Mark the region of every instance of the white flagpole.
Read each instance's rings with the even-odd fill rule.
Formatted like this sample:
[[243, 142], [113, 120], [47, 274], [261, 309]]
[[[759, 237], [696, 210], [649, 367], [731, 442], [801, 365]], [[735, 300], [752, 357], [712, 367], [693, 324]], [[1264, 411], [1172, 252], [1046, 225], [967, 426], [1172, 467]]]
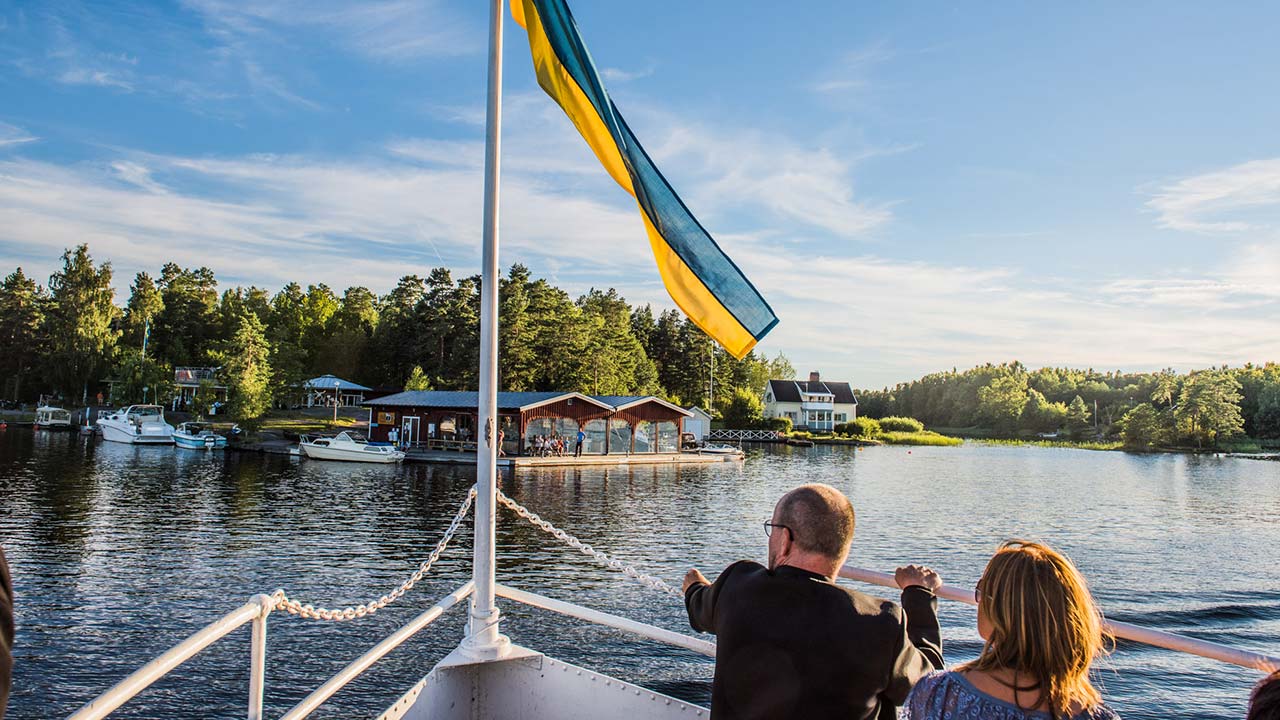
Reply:
[[490, 30], [484, 199], [480, 340], [480, 358], [477, 442], [477, 487], [473, 571], [475, 591], [472, 596], [469, 632], [462, 646], [468, 655], [481, 659], [491, 659], [503, 656], [510, 647], [509, 641], [498, 632], [499, 612], [495, 604], [495, 513], [498, 358], [498, 276], [500, 145], [501, 117], [503, 0], [490, 0]]

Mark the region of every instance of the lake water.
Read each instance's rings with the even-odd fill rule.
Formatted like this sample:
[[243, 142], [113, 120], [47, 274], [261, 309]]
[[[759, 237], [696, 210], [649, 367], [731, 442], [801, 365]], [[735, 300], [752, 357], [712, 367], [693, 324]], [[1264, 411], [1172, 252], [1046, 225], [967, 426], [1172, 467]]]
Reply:
[[[762, 524], [780, 493], [805, 481], [830, 482], [851, 496], [859, 516], [851, 563], [884, 571], [906, 562], [931, 563], [949, 584], [971, 587], [997, 542], [1013, 537], [1042, 539], [1069, 553], [1085, 572], [1109, 617], [1280, 655], [1280, 463], [1239, 459], [967, 445], [956, 448], [782, 448], [751, 451], [745, 463], [674, 467], [546, 469], [505, 476], [503, 485], [515, 499], [599, 548], [676, 584], [691, 563], [711, 577], [736, 558], [764, 559]], [[284, 457], [131, 446], [11, 428], [0, 436], [0, 538], [12, 566], [18, 602], [17, 664], [9, 718], [63, 717], [161, 652], [256, 593], [284, 587], [295, 598], [334, 608], [373, 599], [398, 585], [435, 544], [473, 480], [471, 468], [418, 465], [391, 467], [301, 461]], [[335, 625], [273, 613], [270, 623], [266, 705], [277, 717], [355, 657], [469, 577], [470, 521], [429, 577], [396, 605], [365, 619]], [[1127, 718], [1242, 718], [1255, 671], [1125, 643], [1098, 666], [1105, 697]], [[504, 601], [504, 632], [522, 645], [695, 702], [710, 702], [711, 659]], [[681, 604], [597, 566], [503, 510], [498, 530], [499, 580], [505, 583], [689, 633]], [[198, 656], [121, 709], [118, 717], [243, 717], [248, 690], [248, 626]], [[341, 692], [315, 718], [373, 717], [427, 672], [460, 638], [464, 610], [459, 606]], [[972, 608], [943, 601], [941, 615], [948, 663], [971, 659], [980, 648]]]

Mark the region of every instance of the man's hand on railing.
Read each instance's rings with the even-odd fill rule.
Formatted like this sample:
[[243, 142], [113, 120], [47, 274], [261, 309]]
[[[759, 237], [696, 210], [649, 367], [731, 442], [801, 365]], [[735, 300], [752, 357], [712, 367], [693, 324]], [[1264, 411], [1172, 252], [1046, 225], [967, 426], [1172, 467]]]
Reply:
[[685, 575], [682, 586], [682, 592], [687, 592], [690, 587], [696, 584], [710, 584], [706, 577], [696, 568], [690, 568]]
[[897, 568], [894, 575], [894, 580], [900, 589], [905, 589], [912, 586], [921, 586], [935, 593], [943, 584], [942, 578], [934, 571], [926, 566], [912, 564], [904, 567]]

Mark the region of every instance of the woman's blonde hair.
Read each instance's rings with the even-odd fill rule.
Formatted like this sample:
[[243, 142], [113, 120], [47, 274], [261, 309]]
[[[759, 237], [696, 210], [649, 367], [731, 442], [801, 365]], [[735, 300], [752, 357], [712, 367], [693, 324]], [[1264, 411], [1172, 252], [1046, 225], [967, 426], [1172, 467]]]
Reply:
[[1088, 589], [1086, 581], [1068, 558], [1042, 543], [1014, 539], [1003, 543], [988, 563], [978, 589], [979, 609], [991, 626], [981, 655], [962, 669], [985, 671], [1005, 669], [1014, 671], [1014, 691], [1038, 690], [1040, 703], [1046, 703], [1053, 718], [1069, 717], [1072, 710], [1090, 709], [1101, 703], [1102, 698], [1087, 676], [1092, 661], [1103, 652], [1107, 640], [1102, 629], [1102, 617]]

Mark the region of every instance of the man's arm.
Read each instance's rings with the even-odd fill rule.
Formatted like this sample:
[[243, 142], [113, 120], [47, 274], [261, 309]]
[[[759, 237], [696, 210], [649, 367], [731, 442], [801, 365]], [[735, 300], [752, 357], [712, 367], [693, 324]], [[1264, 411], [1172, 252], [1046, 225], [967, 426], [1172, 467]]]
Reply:
[[933, 590], [942, 586], [942, 578], [927, 567], [913, 565], [896, 570], [895, 580], [902, 589], [901, 604], [906, 618], [884, 697], [896, 705], [901, 705], [917, 681], [931, 670], [943, 668], [942, 644], [936, 611], [938, 602]]
[[683, 585], [686, 606], [691, 627], [695, 630], [714, 634], [716, 630], [716, 606], [719, 594], [725, 585], [728, 578], [738, 562], [724, 569], [714, 583], [710, 583], [697, 569], [690, 569], [686, 574]]

